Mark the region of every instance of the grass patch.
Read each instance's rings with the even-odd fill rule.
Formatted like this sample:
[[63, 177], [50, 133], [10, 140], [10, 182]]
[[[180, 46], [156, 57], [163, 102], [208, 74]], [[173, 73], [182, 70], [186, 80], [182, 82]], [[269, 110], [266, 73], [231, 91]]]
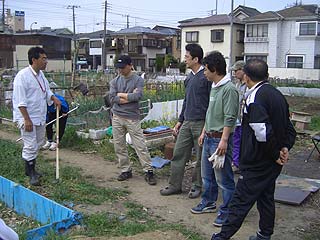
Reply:
[[315, 116], [311, 118], [311, 120], [310, 129], [314, 131], [320, 131], [320, 116]]
[[80, 169], [72, 167], [62, 167], [60, 171], [60, 182], [56, 184], [53, 184], [55, 177], [55, 169], [49, 160], [38, 159], [41, 164], [38, 164], [40, 171], [46, 176], [41, 179], [41, 186], [39, 187], [29, 186], [28, 179], [24, 174], [24, 163], [21, 159], [21, 146], [15, 144], [11, 142], [0, 139], [0, 149], [4, 149], [0, 153], [0, 175], [26, 186], [39, 193], [56, 201], [61, 203], [70, 202], [77, 203], [100, 204], [106, 201], [115, 201], [122, 197], [127, 196], [128, 192], [124, 190], [116, 189], [107, 189], [100, 187], [98, 187], [88, 181], [89, 180], [82, 176]]
[[11, 119], [12, 119], [13, 116], [12, 109], [6, 106], [1, 106], [0, 109], [0, 117]]

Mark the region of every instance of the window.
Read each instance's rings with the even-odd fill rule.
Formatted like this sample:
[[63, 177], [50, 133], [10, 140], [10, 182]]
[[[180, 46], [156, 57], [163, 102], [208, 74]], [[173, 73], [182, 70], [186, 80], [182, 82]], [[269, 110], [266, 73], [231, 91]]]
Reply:
[[211, 30], [211, 42], [223, 42], [224, 40], [224, 31], [223, 29], [219, 29], [217, 30]]
[[311, 22], [313, 23], [300, 23], [299, 34], [300, 35], [316, 35], [316, 22]]
[[237, 30], [237, 32], [236, 39], [237, 43], [244, 43], [244, 31], [242, 30]]
[[156, 59], [154, 58], [150, 58], [149, 61], [149, 67], [154, 67], [156, 63]]
[[128, 52], [136, 52], [137, 44], [137, 39], [129, 39], [128, 42]]
[[102, 47], [102, 43], [101, 40], [97, 40], [95, 41], [90, 41], [90, 48], [101, 48]]
[[303, 63], [304, 57], [302, 56], [287, 56], [287, 68], [303, 68]]
[[314, 69], [320, 69], [320, 56], [315, 56], [314, 59]]
[[248, 61], [250, 59], [260, 59], [266, 62], [267, 62], [267, 56], [265, 55], [246, 55], [246, 61]]
[[187, 43], [198, 42], [199, 34], [199, 32], [197, 31], [193, 31], [195, 32], [186, 32], [186, 41]]
[[268, 37], [268, 24], [250, 24], [248, 25], [247, 26], [247, 37]]

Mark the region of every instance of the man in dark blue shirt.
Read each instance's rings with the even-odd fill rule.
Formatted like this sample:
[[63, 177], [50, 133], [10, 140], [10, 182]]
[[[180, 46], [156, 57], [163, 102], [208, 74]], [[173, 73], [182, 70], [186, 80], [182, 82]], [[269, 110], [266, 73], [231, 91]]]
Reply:
[[187, 77], [185, 81], [185, 86], [186, 92], [181, 113], [178, 122], [174, 128], [174, 134], [177, 135], [177, 139], [174, 150], [173, 157], [171, 161], [171, 173], [168, 186], [160, 190], [160, 194], [164, 196], [182, 193], [182, 184], [186, 162], [191, 159], [192, 152], [192, 148], [194, 148], [196, 153], [196, 166], [192, 175], [192, 186], [188, 196], [191, 198], [195, 198], [200, 196], [202, 183], [201, 176], [201, 152], [202, 150], [198, 144], [198, 139], [201, 133], [203, 127], [209, 100], [209, 96], [211, 88], [211, 82], [208, 81], [204, 74], [204, 68], [201, 63], [203, 56], [203, 49], [197, 44], [188, 44], [186, 47], [185, 61], [187, 66], [191, 69], [191, 73]]

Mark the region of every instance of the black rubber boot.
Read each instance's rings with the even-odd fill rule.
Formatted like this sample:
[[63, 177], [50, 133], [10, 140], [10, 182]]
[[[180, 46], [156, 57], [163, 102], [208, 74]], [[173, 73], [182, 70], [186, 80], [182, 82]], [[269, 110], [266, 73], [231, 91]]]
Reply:
[[26, 161], [27, 167], [27, 173], [29, 174], [28, 176], [30, 177], [30, 181], [29, 181], [31, 185], [35, 186], [39, 186], [40, 184], [39, 180], [39, 176], [36, 174], [35, 167], [35, 161], [33, 160], [29, 161]]
[[[25, 162], [25, 174], [26, 176], [30, 176], [28, 165], [28, 161], [24, 160]], [[39, 177], [42, 177], [43, 175], [35, 170], [35, 174]], [[34, 163], [35, 166], [36, 164], [36, 159], [32, 160]]]
[[249, 240], [269, 240], [272, 238], [269, 236], [265, 236], [258, 232], [257, 232], [256, 236], [250, 236]]
[[145, 181], [150, 185], [156, 185], [157, 182], [155, 176], [153, 172], [153, 170], [148, 170], [145, 174]]

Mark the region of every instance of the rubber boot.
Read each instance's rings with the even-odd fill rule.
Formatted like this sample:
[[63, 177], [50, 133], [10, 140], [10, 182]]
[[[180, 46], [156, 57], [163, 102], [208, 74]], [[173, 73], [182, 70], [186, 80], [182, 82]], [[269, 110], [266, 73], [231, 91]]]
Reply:
[[[25, 162], [25, 174], [26, 176], [30, 176], [28, 165], [28, 161], [24, 160]], [[35, 174], [39, 177], [42, 177], [43, 175], [35, 170]], [[32, 160], [34, 163], [35, 166], [36, 164], [36, 159]]]
[[39, 186], [40, 184], [39, 180], [39, 176], [36, 174], [35, 167], [35, 161], [33, 160], [29, 161], [26, 161], [27, 165], [27, 172], [29, 175], [30, 179], [29, 184], [35, 186]]
[[256, 236], [250, 236], [249, 240], [269, 240], [272, 238], [269, 236], [265, 236], [258, 232], [257, 232]]

